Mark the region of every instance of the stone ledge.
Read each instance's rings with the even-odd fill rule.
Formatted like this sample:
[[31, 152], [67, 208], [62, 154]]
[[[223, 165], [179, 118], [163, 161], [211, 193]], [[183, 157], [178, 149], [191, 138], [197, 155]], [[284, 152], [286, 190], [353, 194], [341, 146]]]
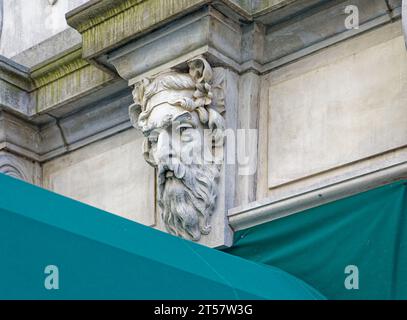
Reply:
[[29, 69], [16, 63], [13, 61], [2, 56], [0, 56], [0, 112], [2, 108], [10, 110], [13, 112], [24, 116], [29, 114], [30, 109], [32, 105], [32, 100], [29, 93], [33, 88], [34, 85], [29, 76]]
[[[112, 117], [112, 108], [104, 107], [110, 103], [105, 101], [117, 100], [117, 93], [129, 97], [131, 91], [123, 80], [116, 75], [102, 71], [82, 58], [81, 49], [75, 46], [64, 53], [37, 65], [30, 69], [0, 55], [0, 112], [1, 116], [0, 129], [4, 134], [0, 136], [0, 142], [3, 149], [32, 160], [42, 162], [90, 143], [96, 140], [123, 130], [123, 123], [127, 122], [126, 127], [130, 127], [127, 111], [127, 107], [130, 103], [129, 99], [125, 100], [120, 117]], [[83, 123], [87, 120], [94, 120], [95, 114], [93, 110], [95, 106], [106, 111], [97, 113], [98, 117], [97, 123], [86, 123], [84, 128], [73, 127], [71, 113], [78, 123]], [[16, 122], [20, 123], [17, 127], [12, 124]], [[63, 135], [67, 140], [61, 139]]]
[[30, 78], [30, 69], [17, 63], [12, 60], [0, 55], [0, 79], [9, 83], [24, 91], [31, 91], [33, 88], [33, 84]]
[[59, 109], [58, 116], [63, 116], [65, 106], [69, 106], [66, 112], [71, 112], [76, 108], [75, 104], [81, 105], [80, 99], [90, 95], [98, 90], [107, 86], [111, 86], [113, 91], [125, 89], [125, 83], [115, 74], [101, 70], [82, 58], [82, 49], [75, 46], [63, 54], [50, 59], [30, 69], [21, 65], [7, 58], [0, 56], [0, 92], [2, 92], [0, 99], [0, 107], [5, 108], [11, 112], [16, 113], [30, 121], [38, 122], [40, 115], [55, 109]]
[[[83, 38], [83, 57], [86, 59], [95, 59], [99, 56], [119, 47], [122, 45], [158, 28], [175, 21], [179, 18], [203, 7], [209, 5], [214, 7], [237, 22], [242, 21], [245, 23], [252, 21], [252, 11], [259, 6], [255, 6], [249, 1], [223, 0], [169, 0], [164, 2], [156, 0], [118, 0], [113, 2], [106, 0], [95, 0], [87, 3], [65, 14], [69, 25], [81, 33]], [[280, 2], [288, 2], [283, 0], [273, 0], [266, 2], [273, 7]]]
[[115, 134], [132, 127], [128, 115], [128, 107], [131, 103], [132, 99], [130, 90], [127, 88], [116, 94], [112, 94], [109, 98], [103, 98], [92, 103], [86, 104], [86, 107], [74, 113], [57, 118], [50, 114], [46, 124], [37, 125], [31, 121], [17, 116], [9, 112], [0, 110], [0, 149], [7, 150], [15, 154], [41, 163], [49, 160]]
[[89, 105], [84, 109], [61, 119], [56, 120], [41, 128], [41, 134], [43, 141], [40, 152], [40, 161], [43, 162], [77, 149], [96, 141], [107, 137], [132, 127], [128, 115], [128, 107], [131, 103], [132, 99], [130, 90], [126, 89], [105, 101], [98, 101]]
[[54, 60], [59, 57], [66, 55], [66, 53], [81, 47], [82, 43], [82, 39], [80, 34], [74, 29], [69, 28], [53, 36], [26, 50], [11, 58], [14, 61], [20, 64], [32, 69], [37, 67], [43, 65], [47, 64], [49, 60]]
[[326, 181], [325, 185], [317, 188], [313, 186], [308, 191], [295, 193], [292, 190], [290, 194], [280, 198], [268, 198], [253, 202], [241, 207], [233, 208], [228, 211], [229, 222], [234, 231], [245, 229], [261, 224], [285, 217], [320, 205], [334, 201], [390, 183], [395, 181], [402, 180], [407, 178], [407, 163], [405, 155], [403, 160], [392, 165], [385, 166], [379, 169], [363, 174], [358, 174], [349, 178], [342, 178], [335, 182]]
[[154, 0], [119, 0], [114, 2], [110, 1], [103, 0], [99, 1], [92, 1], [66, 14], [67, 21], [69, 25], [77, 30], [82, 34], [83, 42], [83, 54], [84, 58], [88, 59], [112, 49], [134, 38], [142, 33], [145, 33], [169, 21], [177, 18], [190, 12], [209, 2], [205, 0], [171, 0], [164, 3]]
[[[240, 26], [211, 7], [204, 8], [178, 20], [165, 28], [151, 33], [140, 39], [130, 42], [126, 45], [108, 55], [107, 62], [113, 65], [123, 79], [129, 80], [151, 71], [158, 67], [162, 69], [164, 66], [169, 67], [173, 67], [181, 63], [185, 63], [187, 56], [191, 58], [198, 55], [208, 53], [210, 48], [217, 51], [232, 61], [233, 65], [239, 65], [241, 61], [240, 45], [242, 36]], [[155, 54], [160, 51], [159, 55]]]
[[[401, 0], [393, 0], [386, 3], [381, 0], [357, 0], [360, 13], [360, 28], [356, 30], [347, 30], [344, 25], [345, 15], [343, 8], [353, 2], [346, 0], [335, 1], [309, 0], [283, 0], [253, 1], [221, 0], [213, 1], [196, 0], [170, 1], [158, 9], [156, 0], [126, 0], [114, 1], [101, 0], [90, 2], [67, 14], [68, 23], [83, 35], [83, 58], [91, 61], [101, 68], [113, 69], [112, 64], [119, 67], [118, 72], [126, 80], [141, 76], [148, 70], [159, 69], [170, 60], [174, 61], [188, 55], [192, 51], [211, 56], [210, 51], [214, 51], [225, 58], [220, 64], [226, 65], [241, 74], [250, 71], [262, 74], [322, 49], [400, 18], [401, 8]], [[216, 16], [222, 16], [226, 24], [237, 26], [236, 36], [225, 36], [225, 31], [211, 25], [206, 28], [203, 15], [200, 21], [185, 23], [206, 10], [212, 22], [216, 24]], [[133, 71], [128, 62], [115, 62], [127, 60], [124, 56], [130, 51], [134, 51], [132, 55], [141, 58], [147, 56], [155, 58], [142, 68], [141, 63], [137, 63]], [[234, 44], [231, 38], [235, 38], [240, 43]], [[226, 39], [228, 43], [224, 44], [218, 39]], [[201, 33], [207, 36], [199, 39]], [[172, 45], [169, 50], [166, 45]], [[125, 75], [122, 70], [128, 70]], [[329, 13], [331, 18], [326, 18]]]
[[295, 59], [301, 56], [301, 50], [303, 55], [308, 54], [325, 47], [372, 29], [380, 25], [391, 22], [400, 17], [400, 6], [394, 7], [389, 12], [389, 8], [383, 0], [360, 0], [356, 3], [359, 8], [359, 28], [350, 30], [346, 29], [344, 22], [347, 16], [344, 10], [353, 1], [334, 1], [308, 10], [299, 16], [292, 18], [288, 21], [268, 26], [265, 35], [265, 57], [264, 61], [268, 66], [274, 68], [291, 59]]

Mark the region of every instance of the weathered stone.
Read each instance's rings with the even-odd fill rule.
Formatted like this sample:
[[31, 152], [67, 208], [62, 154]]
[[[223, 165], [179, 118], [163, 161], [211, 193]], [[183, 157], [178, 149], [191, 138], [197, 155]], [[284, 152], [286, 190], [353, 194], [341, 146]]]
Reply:
[[39, 161], [39, 150], [41, 146], [41, 138], [38, 127], [32, 124], [26, 122], [9, 113], [0, 110], [0, 143], [1, 145], [0, 149], [5, 149], [11, 151], [14, 153], [32, 160]]
[[0, 42], [0, 54], [10, 58], [38, 44], [53, 35], [60, 33], [68, 28], [67, 24], [64, 18], [66, 12], [89, 0], [60, 0], [51, 7], [47, 1], [6, 0], [2, 0], [4, 13], [2, 34]]
[[56, 158], [43, 164], [43, 180], [44, 187], [61, 194], [133, 220], [151, 226], [156, 226], [156, 218], [154, 202], [155, 196], [154, 170], [146, 164], [140, 152], [143, 139], [140, 133], [133, 128], [107, 139], [101, 140], [61, 157]]
[[[154, 187], [156, 176], [154, 170], [146, 165], [140, 152], [143, 138], [132, 126], [126, 110], [132, 99], [129, 87], [147, 78], [149, 82], [160, 73], [170, 71], [177, 76], [189, 74], [189, 61], [198, 57], [205, 59], [212, 68], [222, 72], [225, 111], [222, 115], [225, 126], [237, 136], [240, 129], [258, 129], [254, 141], [245, 141], [244, 150], [235, 150], [226, 156], [233, 161], [222, 166], [216, 185], [219, 191], [210, 222], [212, 229], [200, 233], [200, 243], [214, 247], [231, 244], [232, 234], [229, 223], [236, 229], [252, 226], [405, 177], [407, 125], [405, 121], [406, 89], [406, 53], [400, 23], [401, 0], [359, 0], [271, 0], [267, 1], [225, 0], [184, 0], [180, 1], [136, 0], [102, 0], [89, 2], [68, 14], [68, 20], [83, 36], [82, 50], [76, 31], [64, 32], [15, 57], [17, 62], [30, 61], [29, 69], [6, 59], [0, 59], [0, 107], [5, 113], [0, 124], [0, 147], [7, 160], [2, 170], [20, 177], [30, 161], [43, 166], [45, 186], [52, 190], [162, 230], [166, 228], [154, 205], [160, 194]], [[161, 92], [162, 100], [156, 110], [163, 110], [150, 117], [160, 120], [164, 115], [196, 106], [196, 98], [183, 92], [184, 104], [172, 99], [180, 92], [167, 88]], [[359, 9], [359, 29], [345, 29], [345, 5], [357, 5]], [[242, 166], [238, 159], [241, 153], [249, 158], [249, 174], [241, 174]], [[144, 148], [146, 160], [154, 164], [154, 156], [163, 151]], [[226, 139], [226, 150], [236, 142]], [[196, 84], [201, 93], [206, 81]], [[20, 159], [31, 159], [19, 167]], [[145, 118], [147, 127], [153, 123]], [[161, 201], [164, 209], [169, 202]]]
[[[405, 50], [399, 22], [335, 47], [329, 48], [318, 54], [302, 60], [269, 75], [269, 104], [268, 143], [268, 187], [273, 188], [363, 160], [406, 146], [407, 128], [407, 54]], [[358, 174], [359, 170], [355, 165], [354, 174]]]
[[28, 160], [24, 158], [8, 152], [1, 148], [1, 142], [0, 145], [0, 174], [5, 174], [15, 178], [20, 179], [32, 184], [41, 185], [42, 175], [41, 168], [38, 162]]
[[[211, 246], [221, 246], [230, 245], [224, 240], [231, 239], [230, 231], [226, 223], [226, 210], [224, 200], [225, 190], [219, 188], [224, 182], [223, 154], [219, 160], [211, 157], [216, 157], [215, 152], [223, 153], [225, 122], [223, 115], [224, 109], [224, 88], [225, 74], [223, 69], [213, 69], [203, 57], [197, 57], [187, 62], [188, 72], [170, 71], [146, 78], [135, 84], [133, 95], [134, 103], [129, 107], [130, 118], [134, 126], [143, 132], [146, 137], [143, 146], [143, 155], [147, 163], [156, 168], [157, 174], [157, 201], [162, 224], [169, 233], [196, 241], [202, 241]], [[210, 138], [206, 139], [207, 131], [210, 131]], [[213, 155], [208, 159], [205, 155]]]
[[[218, 52], [218, 56], [222, 55], [229, 58], [235, 65], [239, 65], [241, 58], [241, 53], [240, 49], [241, 41], [241, 33], [240, 26], [229, 20], [227, 20], [217, 11], [209, 8], [205, 8], [184, 18], [178, 20], [163, 30], [159, 30], [148, 35], [137, 41], [130, 42], [122, 48], [109, 54], [108, 62], [114, 65], [120, 76], [125, 79], [130, 80], [130, 84], [147, 75], [176, 66], [197, 55]], [[217, 58], [213, 57], [212, 61]]]
[[32, 89], [32, 83], [29, 77], [29, 70], [7, 58], [0, 56], [0, 108], [5, 108], [24, 115], [29, 115], [33, 107], [32, 99], [28, 91]]
[[12, 60], [31, 69], [41, 65], [45, 65], [49, 61], [55, 61], [55, 57], [64, 57], [68, 53], [80, 48], [82, 44], [82, 39], [80, 34], [75, 29], [69, 28], [47, 39], [12, 57]]

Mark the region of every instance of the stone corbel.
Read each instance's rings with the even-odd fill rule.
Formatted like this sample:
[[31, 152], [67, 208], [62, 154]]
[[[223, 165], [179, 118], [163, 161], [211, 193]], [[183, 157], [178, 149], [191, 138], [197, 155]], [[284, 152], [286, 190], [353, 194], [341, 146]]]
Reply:
[[171, 23], [164, 29], [159, 29], [147, 34], [143, 37], [130, 42], [120, 48], [109, 53], [106, 60], [109, 64], [113, 65], [121, 78], [129, 80], [129, 84], [133, 85], [143, 78], [175, 67], [186, 68], [185, 62], [199, 55], [205, 55], [208, 62], [214, 65], [222, 65], [238, 72], [242, 72], [241, 59], [242, 30], [239, 24], [230, 19], [226, 19], [221, 13], [212, 7], [206, 7]]
[[[226, 209], [225, 171], [223, 160], [224, 131], [225, 127], [224, 82], [225, 70], [221, 68], [213, 68], [202, 55], [187, 61], [187, 70], [181, 71], [170, 69], [155, 75], [146, 77], [135, 83], [133, 93], [134, 102], [129, 108], [129, 114], [132, 124], [144, 134], [143, 154], [147, 163], [156, 168], [157, 174], [157, 206], [160, 218], [159, 227], [174, 235], [214, 247], [227, 246], [231, 245], [232, 233], [226, 218], [227, 208]], [[221, 155], [221, 162], [207, 162], [200, 157], [206, 152], [213, 152], [213, 148], [206, 150], [205, 142], [201, 144], [205, 135], [209, 130], [218, 152], [214, 157]], [[178, 137], [174, 130], [180, 126], [185, 126], [187, 132], [179, 133], [182, 143], [178, 147]], [[188, 134], [188, 141], [182, 138]]]
[[[252, 19], [248, 13], [229, 1], [209, 1], [192, 0], [184, 2], [164, 2], [162, 10], [154, 10], [154, 1], [113, 2], [103, 1], [76, 9], [67, 15], [68, 24], [80, 32], [83, 40], [82, 57], [115, 71], [133, 90], [134, 103], [130, 108], [129, 116], [133, 125], [146, 135], [146, 139], [142, 151], [147, 163], [157, 168], [157, 215], [164, 217], [158, 223], [158, 228], [211, 247], [231, 246], [233, 234], [228, 222], [227, 210], [235, 205], [236, 191], [236, 174], [234, 164], [223, 165], [218, 169], [204, 167], [206, 173], [212, 173], [211, 182], [216, 180], [215, 187], [211, 187], [208, 203], [194, 201], [201, 218], [199, 222], [190, 214], [185, 214], [182, 219], [168, 212], [168, 207], [178, 205], [187, 211], [183, 202], [172, 205], [164, 195], [175, 196], [161, 187], [170, 180], [174, 191], [182, 189], [174, 178], [184, 177], [184, 166], [161, 165], [154, 145], [158, 139], [157, 126], [163, 127], [185, 117], [199, 118], [198, 123], [205, 129], [215, 130], [220, 127], [235, 130], [241, 122], [239, 116], [247, 118], [245, 112], [238, 112], [240, 105], [239, 93], [240, 73], [249, 72], [246, 83], [254, 83], [258, 76], [263, 50], [261, 39], [265, 31], [260, 23], [243, 29], [241, 19], [249, 23]], [[144, 13], [153, 11], [158, 13], [141, 24], [135, 24]], [[217, 97], [219, 92], [223, 93], [225, 113], [218, 109], [219, 105]], [[242, 95], [242, 101], [248, 101], [247, 97], [258, 95], [250, 89]], [[122, 32], [117, 30], [124, 25], [129, 26]], [[246, 54], [242, 54], [242, 44], [244, 48]], [[103, 21], [93, 23], [102, 17]], [[89, 19], [93, 14], [96, 20]], [[186, 193], [178, 195], [185, 198]]]

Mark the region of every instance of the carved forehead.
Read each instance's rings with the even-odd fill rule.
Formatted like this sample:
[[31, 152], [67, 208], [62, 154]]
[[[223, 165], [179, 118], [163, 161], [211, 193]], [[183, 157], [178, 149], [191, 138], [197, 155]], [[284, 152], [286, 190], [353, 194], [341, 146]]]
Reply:
[[[176, 121], [183, 122], [187, 122], [193, 124], [196, 128], [199, 124], [198, 115], [194, 112], [189, 112], [181, 107], [169, 104], [170, 103], [164, 103], [154, 107], [146, 120], [146, 128], [150, 131], [157, 128], [164, 128], [170, 124]], [[167, 122], [170, 121], [170, 123]]]

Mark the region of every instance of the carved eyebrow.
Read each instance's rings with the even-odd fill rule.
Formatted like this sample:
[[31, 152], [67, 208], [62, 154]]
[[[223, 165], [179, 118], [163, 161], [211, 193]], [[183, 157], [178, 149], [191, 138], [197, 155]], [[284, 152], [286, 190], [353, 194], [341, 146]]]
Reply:
[[161, 129], [166, 129], [167, 127], [175, 122], [177, 122], [181, 124], [190, 124], [193, 128], [197, 128], [197, 123], [195, 118], [192, 117], [190, 112], [187, 111], [183, 113], [174, 118], [172, 115], [168, 115], [168, 117], [164, 119], [160, 125], [156, 124], [158, 123], [153, 123], [146, 127], [142, 130], [145, 136], [147, 137], [151, 135], [153, 133], [155, 133]]
[[193, 124], [192, 124], [188, 122], [180, 122], [178, 126], [177, 125], [177, 130], [181, 128], [194, 128]]
[[159, 129], [164, 129], [168, 127], [172, 122], [173, 115], [168, 115], [163, 119], [162, 123], [158, 124], [155, 122], [152, 123], [143, 127], [142, 129], [143, 133], [145, 136], [149, 136], [150, 135], [152, 131]]

